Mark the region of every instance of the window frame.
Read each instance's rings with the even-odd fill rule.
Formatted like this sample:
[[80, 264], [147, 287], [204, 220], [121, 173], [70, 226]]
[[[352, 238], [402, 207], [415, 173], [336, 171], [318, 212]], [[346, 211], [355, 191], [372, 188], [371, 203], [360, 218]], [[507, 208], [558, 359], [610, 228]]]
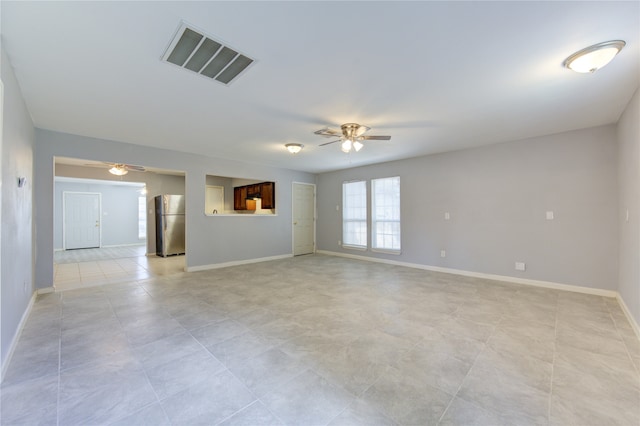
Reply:
[[146, 195], [139, 195], [138, 198], [138, 240], [146, 240], [148, 236], [147, 227], [147, 217], [146, 213], [147, 207], [147, 200]]
[[[391, 176], [380, 178], [371, 178], [371, 205], [370, 209], [371, 229], [371, 251], [375, 252], [400, 255], [402, 246], [401, 241], [401, 180], [400, 176]], [[384, 246], [382, 247], [377, 246], [378, 239], [379, 235], [377, 231], [379, 223], [384, 223], [397, 224], [397, 234], [394, 232], [390, 234], [392, 240], [397, 239], [398, 244], [398, 248]], [[385, 200], [388, 204], [389, 198], [386, 197], [391, 197], [391, 204], [379, 206], [376, 197], [376, 182], [382, 182], [388, 180], [397, 180], [397, 194], [393, 193], [386, 193]], [[391, 209], [391, 218], [378, 218], [377, 214], [380, 208], [385, 209]]]
[[[369, 211], [368, 207], [368, 187], [366, 178], [360, 180], [344, 181], [342, 185], [342, 237], [341, 246], [344, 248], [365, 251], [367, 250], [369, 241], [368, 216]], [[346, 223], [359, 223], [364, 224], [364, 231], [361, 231], [362, 235], [359, 237], [364, 238], [364, 244], [356, 244], [351, 241], [346, 242], [347, 228]], [[351, 194], [347, 194], [347, 186], [352, 184], [362, 184], [363, 186], [364, 192], [360, 201], [361, 205], [354, 206], [350, 206], [346, 198]], [[364, 209], [364, 214], [362, 218], [347, 218], [346, 215], [352, 209]]]

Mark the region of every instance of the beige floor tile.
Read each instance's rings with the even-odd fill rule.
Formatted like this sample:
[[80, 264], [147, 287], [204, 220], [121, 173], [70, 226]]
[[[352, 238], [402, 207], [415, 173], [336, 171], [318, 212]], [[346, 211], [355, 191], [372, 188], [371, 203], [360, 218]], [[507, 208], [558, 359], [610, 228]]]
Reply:
[[[136, 424], [147, 421], [159, 424], [211, 423], [238, 424], [476, 424], [480, 425], [527, 424], [580, 425], [627, 424], [637, 426], [640, 421], [640, 346], [617, 303], [611, 299], [326, 256], [307, 256], [195, 273], [183, 273], [184, 257], [160, 258], [146, 256], [104, 261], [93, 258], [81, 264], [54, 264], [57, 293], [37, 297], [3, 382], [1, 423], [97, 423]], [[42, 386], [46, 402], [23, 396]], [[5, 403], [15, 405], [20, 412], [8, 410]]]

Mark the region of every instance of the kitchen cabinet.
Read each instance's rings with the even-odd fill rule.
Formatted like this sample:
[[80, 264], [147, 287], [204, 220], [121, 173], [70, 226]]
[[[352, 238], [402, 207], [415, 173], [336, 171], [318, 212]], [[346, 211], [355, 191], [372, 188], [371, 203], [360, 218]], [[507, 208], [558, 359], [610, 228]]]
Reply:
[[263, 209], [275, 209], [275, 182], [263, 182], [260, 183], [242, 186], [234, 188], [234, 210], [247, 210], [246, 198], [255, 196], [261, 198], [262, 206]]
[[274, 186], [275, 186], [274, 182], [265, 182], [261, 184], [261, 190], [260, 190], [262, 198], [262, 208], [267, 209], [275, 209], [275, 195]]
[[234, 210], [246, 210], [247, 187], [237, 187], [235, 188], [234, 189]]

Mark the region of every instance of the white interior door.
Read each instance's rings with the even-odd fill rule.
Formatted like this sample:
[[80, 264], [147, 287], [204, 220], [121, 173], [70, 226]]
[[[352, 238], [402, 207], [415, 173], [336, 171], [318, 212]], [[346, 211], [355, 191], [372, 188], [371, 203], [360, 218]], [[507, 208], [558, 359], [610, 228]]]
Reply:
[[313, 253], [315, 248], [315, 185], [311, 184], [293, 183], [293, 252], [294, 256]]
[[220, 186], [216, 186], [206, 185], [205, 208], [205, 214], [213, 214], [215, 209], [215, 213], [224, 213], [224, 187]]
[[70, 249], [91, 248], [100, 247], [101, 194], [95, 193], [63, 192], [63, 219], [64, 249]]

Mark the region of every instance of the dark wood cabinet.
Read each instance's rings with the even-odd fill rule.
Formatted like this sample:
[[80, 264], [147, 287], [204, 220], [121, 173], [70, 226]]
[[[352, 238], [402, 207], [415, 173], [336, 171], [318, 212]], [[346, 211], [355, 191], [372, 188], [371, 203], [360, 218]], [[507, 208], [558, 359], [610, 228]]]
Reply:
[[262, 208], [267, 209], [271, 209], [275, 208], [275, 199], [274, 182], [263, 182], [261, 186]]
[[235, 188], [234, 189], [234, 210], [246, 210], [247, 187], [237, 187]]
[[249, 197], [256, 197], [261, 198], [263, 209], [275, 209], [275, 182], [263, 182], [256, 184], [248, 185], [234, 188], [234, 210], [247, 210], [247, 206], [246, 199]]

